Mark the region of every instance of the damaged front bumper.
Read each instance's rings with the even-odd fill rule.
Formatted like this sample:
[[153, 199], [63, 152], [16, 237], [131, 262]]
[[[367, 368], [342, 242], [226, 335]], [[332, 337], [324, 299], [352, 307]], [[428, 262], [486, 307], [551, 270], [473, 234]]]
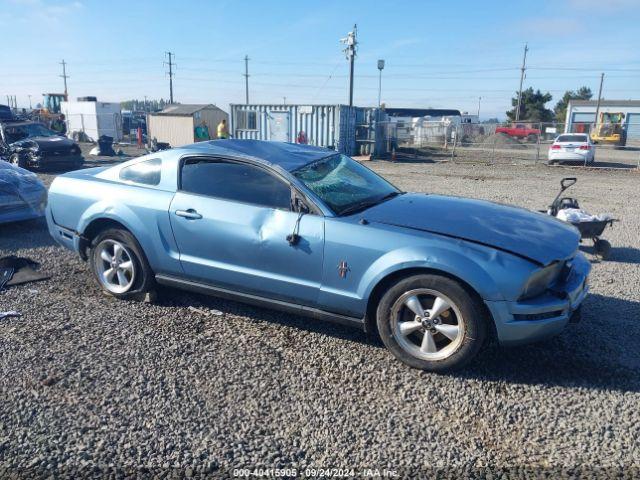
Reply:
[[24, 155], [23, 158], [27, 166], [33, 168], [40, 168], [56, 166], [79, 165], [83, 164], [85, 159], [81, 154], [68, 154], [70, 155], [61, 154], [29, 153], [28, 155]]
[[569, 323], [579, 320], [581, 304], [589, 292], [588, 277], [591, 267], [589, 262], [582, 253], [578, 253], [571, 262], [571, 268], [566, 278], [554, 288], [535, 298], [519, 301], [485, 301], [493, 317], [499, 342], [505, 345], [514, 345], [532, 342], [547, 337], [559, 334]]

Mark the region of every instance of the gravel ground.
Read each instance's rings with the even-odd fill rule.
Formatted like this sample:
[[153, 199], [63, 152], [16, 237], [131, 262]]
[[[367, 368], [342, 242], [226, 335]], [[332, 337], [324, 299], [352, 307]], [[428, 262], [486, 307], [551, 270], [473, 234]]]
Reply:
[[39, 478], [54, 474], [71, 477], [138, 476], [226, 476], [236, 468], [294, 468], [302, 474], [305, 467], [356, 469], [345, 476], [361, 476], [386, 468], [398, 478], [436, 476], [455, 478], [491, 476], [497, 472], [516, 479], [534, 476], [610, 478], [618, 473], [629, 478], [640, 475], [640, 348], [640, 224], [639, 175], [635, 172], [589, 171], [541, 167], [369, 162], [374, 169], [404, 189], [484, 198], [539, 209], [551, 202], [561, 177], [574, 174], [580, 179], [572, 192], [590, 212], [608, 211], [623, 220], [605, 234], [614, 246], [610, 261], [593, 264], [592, 293], [584, 304], [583, 321], [552, 340], [524, 347], [488, 350], [470, 368], [452, 375], [429, 374], [407, 368], [357, 330], [178, 291], [162, 291], [156, 305], [118, 301], [99, 293], [86, 265], [51, 241], [41, 221], [0, 227], [0, 255], [15, 254], [37, 259], [53, 279], [0, 292], [0, 310], [18, 309], [24, 316], [0, 321], [0, 477]]

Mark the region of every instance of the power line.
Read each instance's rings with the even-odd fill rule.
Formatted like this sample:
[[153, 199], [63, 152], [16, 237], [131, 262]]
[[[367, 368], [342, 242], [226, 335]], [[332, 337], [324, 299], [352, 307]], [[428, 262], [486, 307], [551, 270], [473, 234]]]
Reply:
[[524, 51], [523, 61], [521, 69], [521, 73], [519, 89], [517, 104], [515, 115], [515, 121], [519, 121], [520, 113], [522, 94], [522, 90], [526, 67], [526, 59], [528, 48], [527, 44], [525, 44]]
[[64, 92], [65, 100], [68, 100], [67, 77], [68, 79], [69, 77], [66, 73], [66, 63], [64, 59], [63, 59], [61, 63], [62, 67], [62, 75], [59, 76], [62, 77], [64, 81]]
[[172, 60], [172, 57], [176, 56], [175, 55], [175, 54], [167, 50], [166, 55], [168, 55], [169, 61], [163, 63], [168, 64], [169, 68], [169, 72], [168, 73], [169, 77], [170, 99], [170, 104], [174, 104], [173, 89], [173, 66], [175, 65]]
[[324, 82], [312, 97], [311, 100], [312, 101], [316, 98], [319, 93], [323, 90], [329, 81], [333, 78], [335, 71], [338, 67], [339, 66], [341, 61], [340, 61], [335, 64], [335, 65], [331, 72]]
[[245, 67], [245, 71], [244, 75], [245, 79], [245, 102], [248, 106], [249, 102], [249, 85], [248, 81], [249, 77], [248, 68], [248, 63], [249, 59], [248, 55], [245, 55], [244, 59]]
[[350, 63], [349, 88], [349, 107], [353, 106], [353, 99], [354, 77], [354, 67], [357, 44], [357, 26], [358, 25], [354, 24], [353, 31], [348, 33], [347, 37], [340, 40], [342, 43], [346, 44], [346, 48], [344, 50], [346, 56]]
[[597, 104], [596, 109], [595, 119], [596, 125], [598, 122], [598, 116], [600, 108], [602, 93], [603, 83], [604, 77], [604, 73], [601, 73], [599, 89]]

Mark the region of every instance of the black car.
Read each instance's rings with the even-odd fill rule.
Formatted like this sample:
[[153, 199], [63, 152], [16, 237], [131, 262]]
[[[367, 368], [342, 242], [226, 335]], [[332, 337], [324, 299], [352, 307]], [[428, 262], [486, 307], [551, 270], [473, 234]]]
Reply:
[[0, 121], [5, 120], [10, 120], [14, 119], [14, 117], [12, 111], [10, 107], [5, 105], [0, 105]]
[[5, 121], [0, 124], [0, 138], [5, 145], [6, 154], [8, 161], [23, 168], [71, 167], [76, 168], [81, 167], [84, 161], [80, 148], [75, 142], [47, 128], [42, 124], [30, 121]]

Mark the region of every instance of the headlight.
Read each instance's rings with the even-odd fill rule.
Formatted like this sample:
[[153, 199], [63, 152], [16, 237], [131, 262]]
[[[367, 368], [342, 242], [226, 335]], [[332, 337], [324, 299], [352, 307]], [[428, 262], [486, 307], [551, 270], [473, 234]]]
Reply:
[[558, 277], [562, 269], [564, 262], [556, 262], [533, 273], [526, 283], [522, 293], [519, 299], [522, 300], [535, 297], [543, 293]]

